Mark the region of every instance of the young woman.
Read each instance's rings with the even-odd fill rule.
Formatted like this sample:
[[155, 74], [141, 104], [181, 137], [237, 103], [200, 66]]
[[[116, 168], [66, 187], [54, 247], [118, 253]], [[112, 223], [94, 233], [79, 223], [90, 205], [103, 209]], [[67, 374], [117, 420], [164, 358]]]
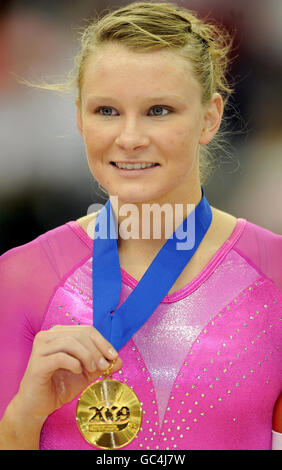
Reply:
[[[8, 251], [0, 259], [0, 344], [1, 350], [0, 449], [97, 449], [102, 448], [149, 449], [272, 449], [272, 418], [275, 405], [275, 447], [282, 431], [279, 417], [281, 384], [282, 237], [209, 205], [204, 196], [203, 185], [209, 162], [209, 144], [219, 136], [224, 107], [231, 92], [225, 77], [231, 42], [219, 27], [202, 22], [194, 13], [169, 3], [149, 3], [137, 2], [110, 12], [89, 24], [81, 38], [81, 51], [76, 60], [76, 76], [65, 87], [75, 84], [77, 88], [77, 123], [84, 142], [90, 171], [108, 194], [107, 213], [115, 218], [119, 241], [108, 246], [114, 251], [98, 251], [99, 239], [94, 236], [94, 227], [102, 210], [47, 232], [31, 242]], [[135, 424], [131, 422], [132, 406], [121, 403], [120, 409], [112, 400], [91, 403], [80, 413], [80, 395], [88, 386], [108, 374], [134, 392], [140, 403]], [[159, 237], [155, 236], [152, 226], [144, 237], [143, 228], [148, 229], [148, 218], [143, 210], [146, 204], [168, 207], [174, 229], [194, 215], [195, 243], [186, 250], [170, 250], [164, 219], [159, 217]], [[136, 237], [128, 237], [124, 218], [130, 208], [130, 225], [138, 228]], [[99, 432], [106, 438], [114, 435], [113, 446], [89, 435]], [[118, 324], [122, 304], [130, 306]], [[112, 304], [118, 282], [122, 289]], [[184, 209], [180, 220], [176, 207]], [[86, 424], [86, 409], [92, 413]], [[64, 87], [47, 85], [50, 90]]]

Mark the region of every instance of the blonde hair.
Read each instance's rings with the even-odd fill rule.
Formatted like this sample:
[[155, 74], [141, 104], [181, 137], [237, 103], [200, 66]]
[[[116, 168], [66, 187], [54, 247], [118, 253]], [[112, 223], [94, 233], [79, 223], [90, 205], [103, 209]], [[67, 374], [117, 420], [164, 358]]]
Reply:
[[[202, 104], [209, 102], [215, 92], [220, 93], [225, 105], [233, 91], [228, 82], [226, 76], [230, 62], [229, 54], [233, 40], [230, 34], [222, 27], [209, 20], [201, 20], [195, 12], [168, 2], [133, 2], [128, 5], [112, 10], [106, 9], [94, 19], [88, 20], [88, 25], [78, 32], [81, 45], [80, 51], [74, 59], [74, 66], [68, 76], [68, 80], [63, 83], [50, 84], [50, 83], [33, 84], [24, 79], [23, 82], [28, 85], [35, 86], [42, 89], [63, 92], [69, 92], [76, 90], [78, 99], [80, 100], [85, 68], [89, 57], [93, 55], [102, 45], [113, 42], [125, 45], [128, 49], [137, 53], [167, 48], [174, 51], [190, 62], [194, 75], [202, 88]], [[219, 150], [223, 150], [226, 142], [225, 133], [221, 128], [211, 143], [206, 146], [200, 146], [200, 159], [199, 166], [201, 185], [205, 182], [213, 169], [214, 153]]]

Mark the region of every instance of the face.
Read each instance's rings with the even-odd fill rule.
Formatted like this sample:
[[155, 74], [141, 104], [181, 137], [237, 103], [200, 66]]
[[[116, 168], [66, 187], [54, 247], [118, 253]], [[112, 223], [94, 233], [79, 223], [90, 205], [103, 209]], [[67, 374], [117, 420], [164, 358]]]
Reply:
[[[222, 112], [222, 101], [219, 95], [215, 94], [211, 103], [204, 107], [201, 103], [201, 91], [200, 86], [192, 74], [190, 66], [183, 58], [168, 50], [141, 53], [133, 53], [120, 44], [107, 44], [88, 60], [85, 70], [81, 92], [81, 103], [77, 101], [77, 116], [78, 128], [84, 140], [89, 167], [95, 179], [112, 195], [117, 195], [120, 201], [133, 203], [144, 202], [188, 202], [195, 190], [200, 188], [198, 165], [199, 144], [205, 145], [210, 141], [219, 128]], [[113, 162], [142, 163], [157, 164], [152, 168], [136, 170], [119, 169]]]

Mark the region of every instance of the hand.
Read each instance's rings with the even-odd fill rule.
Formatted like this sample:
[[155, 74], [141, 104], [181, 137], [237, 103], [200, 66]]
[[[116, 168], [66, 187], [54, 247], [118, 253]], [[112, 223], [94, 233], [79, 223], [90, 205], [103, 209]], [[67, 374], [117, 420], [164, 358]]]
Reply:
[[36, 419], [41, 418], [46, 419], [49, 414], [71, 401], [92, 382], [104, 373], [114, 359], [116, 360], [110, 373], [116, 372], [122, 365], [122, 361], [118, 354], [111, 345], [95, 328], [88, 326], [62, 326], [58, 325], [46, 331], [39, 332], [35, 337], [29, 362], [17, 395], [17, 401], [27, 415]]

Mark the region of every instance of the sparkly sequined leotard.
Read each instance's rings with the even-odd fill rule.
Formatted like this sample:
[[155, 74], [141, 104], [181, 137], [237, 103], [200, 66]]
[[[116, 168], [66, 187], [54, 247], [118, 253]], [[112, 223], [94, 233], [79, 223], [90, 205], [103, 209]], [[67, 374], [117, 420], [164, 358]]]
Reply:
[[[281, 392], [282, 374], [281, 348], [282, 344], [281, 322], [282, 302], [282, 237], [242, 219], [238, 219], [236, 227], [229, 238], [195, 279], [183, 288], [166, 296], [146, 323], [120, 351], [124, 368], [112, 376], [137, 390], [143, 409], [142, 426], [136, 438], [123, 449], [271, 449], [272, 414], [275, 402]], [[75, 220], [44, 234], [31, 242], [8, 251], [0, 257], [0, 344], [1, 354], [0, 377], [0, 419], [9, 402], [16, 393], [28, 362], [35, 334], [54, 325], [92, 324], [92, 252], [93, 242]], [[76, 425], [75, 414], [77, 398], [48, 417], [42, 429], [40, 449], [95, 449], [83, 439]], [[122, 291], [119, 305], [125, 300], [138, 282], [122, 269]]]

